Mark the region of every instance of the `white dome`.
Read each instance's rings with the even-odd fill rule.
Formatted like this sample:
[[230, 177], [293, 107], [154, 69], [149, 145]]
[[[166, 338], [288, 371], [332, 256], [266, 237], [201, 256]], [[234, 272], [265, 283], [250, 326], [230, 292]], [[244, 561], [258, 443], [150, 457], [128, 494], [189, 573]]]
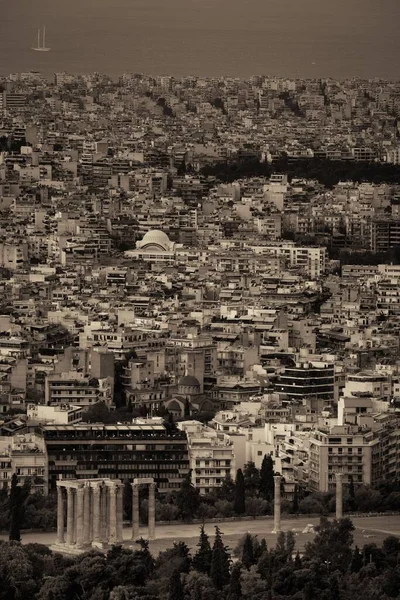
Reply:
[[146, 244], [155, 244], [168, 247], [170, 243], [169, 237], [163, 231], [159, 230], [151, 230], [145, 234], [142, 240], [142, 245]]

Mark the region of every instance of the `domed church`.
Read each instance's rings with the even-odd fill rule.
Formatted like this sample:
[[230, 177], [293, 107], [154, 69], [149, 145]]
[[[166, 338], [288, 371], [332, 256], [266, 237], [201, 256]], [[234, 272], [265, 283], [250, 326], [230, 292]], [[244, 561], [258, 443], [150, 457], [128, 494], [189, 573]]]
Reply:
[[126, 258], [130, 258], [152, 262], [169, 263], [174, 264], [176, 249], [176, 244], [170, 240], [167, 234], [160, 230], [152, 230], [147, 232], [141, 240], [136, 242], [136, 249], [125, 251], [124, 254]]
[[137, 249], [145, 250], [151, 252], [163, 251], [166, 252], [173, 252], [175, 248], [175, 243], [171, 242], [167, 234], [160, 230], [151, 230], [145, 234], [141, 241], [136, 242]]

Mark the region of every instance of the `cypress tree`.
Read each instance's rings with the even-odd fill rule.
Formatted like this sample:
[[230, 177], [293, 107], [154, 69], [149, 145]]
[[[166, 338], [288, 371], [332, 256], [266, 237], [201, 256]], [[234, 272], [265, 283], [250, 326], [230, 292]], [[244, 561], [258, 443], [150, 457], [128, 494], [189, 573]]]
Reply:
[[199, 543], [197, 544], [198, 550], [193, 559], [192, 564], [195, 570], [204, 573], [208, 575], [210, 574], [212, 555], [212, 551], [208, 536], [205, 531], [204, 526], [205, 525], [201, 525], [200, 532]]
[[355, 506], [355, 490], [354, 481], [352, 476], [350, 476], [349, 487], [349, 502], [351, 510], [354, 510]]
[[221, 531], [217, 525], [214, 530], [216, 530], [212, 553], [210, 576], [216, 588], [220, 590], [230, 582], [230, 572], [229, 568], [230, 564], [230, 558], [227, 547], [223, 544]]
[[298, 492], [297, 483], [295, 486], [293, 500], [292, 508], [292, 512], [296, 514], [298, 512], [299, 508], [298, 496]]
[[216, 491], [217, 497], [223, 500], [226, 500], [233, 503], [235, 496], [235, 484], [229, 472], [223, 480], [221, 485]]
[[181, 488], [177, 495], [177, 504], [180, 514], [184, 521], [189, 522], [193, 519], [199, 507], [200, 501], [200, 497], [199, 490], [194, 487], [191, 481], [191, 471], [189, 471], [187, 475], [184, 477]]
[[235, 491], [234, 506], [234, 510], [236, 514], [244, 514], [245, 510], [245, 483], [243, 474], [241, 469], [238, 469], [235, 482]]
[[9, 541], [21, 541], [20, 528], [21, 530], [23, 515], [23, 498], [21, 486], [18, 486], [18, 479], [16, 474], [14, 473], [12, 477], [9, 501], [10, 524], [9, 533]]
[[350, 571], [353, 573], [358, 573], [363, 566], [363, 555], [360, 551], [357, 545], [356, 545], [353, 551], [352, 558], [350, 566]]
[[248, 533], [247, 533], [244, 540], [242, 554], [242, 563], [245, 568], [249, 570], [251, 566], [255, 563], [254, 553], [253, 540], [252, 536]]
[[232, 570], [231, 575], [227, 600], [240, 600], [242, 597], [241, 581], [240, 580], [241, 573], [240, 564], [235, 564]]
[[170, 579], [169, 586], [169, 591], [168, 600], [184, 600], [184, 592], [182, 584], [179, 570], [175, 570], [172, 575]]
[[273, 461], [271, 455], [264, 455], [261, 467], [260, 476], [260, 486], [259, 488], [260, 494], [263, 498], [268, 500], [272, 500], [274, 492], [274, 478]]
[[257, 496], [259, 492], [260, 486], [260, 473], [253, 461], [250, 461], [245, 465], [243, 474], [245, 482], [245, 488], [246, 492], [253, 496]]
[[298, 550], [295, 556], [294, 563], [295, 569], [301, 569], [302, 567], [302, 562], [299, 551]]
[[190, 406], [188, 399], [185, 400], [184, 409], [184, 417], [189, 417], [191, 413]]

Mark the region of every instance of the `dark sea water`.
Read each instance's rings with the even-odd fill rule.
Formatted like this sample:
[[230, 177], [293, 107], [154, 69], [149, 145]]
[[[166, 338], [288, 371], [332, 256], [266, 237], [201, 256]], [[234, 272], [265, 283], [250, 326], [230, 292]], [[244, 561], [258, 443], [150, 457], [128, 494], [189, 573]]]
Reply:
[[[126, 72], [157, 74], [248, 77], [254, 73], [290, 77], [324, 77], [345, 78], [354, 77], [400, 79], [400, 0], [0, 0], [0, 75], [36, 69], [48, 76], [55, 72], [87, 73], [95, 71], [105, 72], [113, 76]], [[47, 28], [47, 41], [52, 50], [47, 53], [36, 53], [30, 49], [39, 27], [44, 24]]]

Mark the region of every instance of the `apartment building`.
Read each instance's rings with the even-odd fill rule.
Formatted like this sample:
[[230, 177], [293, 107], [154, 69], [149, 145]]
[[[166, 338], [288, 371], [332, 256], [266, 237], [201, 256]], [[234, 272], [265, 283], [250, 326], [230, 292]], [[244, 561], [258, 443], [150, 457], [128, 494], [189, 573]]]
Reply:
[[110, 407], [113, 401], [113, 382], [111, 378], [98, 379], [77, 371], [69, 371], [61, 373], [50, 373], [47, 377], [45, 383], [45, 403], [62, 405], [69, 404], [88, 407], [98, 402], [104, 402]]
[[335, 488], [335, 472], [343, 473], [343, 483], [347, 485], [352, 477], [354, 484], [370, 485], [376, 481], [373, 472], [373, 448], [374, 436], [372, 431], [361, 432], [348, 425], [344, 425], [325, 430], [320, 429], [313, 432], [310, 438], [309, 467], [309, 478], [308, 483], [310, 490], [323, 492], [327, 492]]
[[372, 220], [371, 229], [371, 250], [374, 252], [384, 252], [392, 248], [400, 246], [400, 220], [387, 217], [385, 218], [376, 218]]
[[187, 434], [190, 466], [193, 485], [199, 489], [201, 495], [214, 492], [222, 483], [225, 477], [229, 475], [234, 479], [236, 474], [235, 455], [234, 446], [228, 435], [217, 431], [208, 427], [197, 421], [183, 421], [178, 424], [178, 428]]
[[169, 436], [163, 424], [142, 421], [131, 424], [121, 425], [87, 424], [83, 423], [72, 425], [46, 425], [42, 427], [43, 436], [48, 459], [49, 489], [55, 489], [57, 479], [96, 478], [111, 478], [131, 481], [135, 478], [153, 477], [160, 492], [165, 493], [178, 490], [189, 470], [189, 461], [187, 439], [185, 432], [177, 432]]
[[324, 399], [331, 402], [335, 397], [335, 369], [333, 364], [329, 363], [316, 363], [305, 361], [296, 363], [291, 367], [285, 367], [279, 378], [275, 388], [278, 393], [283, 394], [292, 400], [301, 400], [306, 397], [312, 397]]

